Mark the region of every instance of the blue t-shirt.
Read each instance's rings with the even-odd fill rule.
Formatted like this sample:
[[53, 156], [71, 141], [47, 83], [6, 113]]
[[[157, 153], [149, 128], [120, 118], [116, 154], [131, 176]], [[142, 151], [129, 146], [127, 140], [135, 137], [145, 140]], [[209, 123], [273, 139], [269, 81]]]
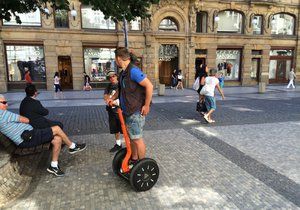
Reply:
[[24, 140], [21, 138], [21, 134], [26, 130], [31, 130], [34, 128], [30, 125], [25, 123], [22, 123], [18, 120], [20, 119], [20, 115], [16, 114], [6, 110], [0, 110], [0, 132], [6, 136], [10, 139], [17, 145], [21, 144]]
[[[138, 83], [142, 82], [146, 77], [146, 76], [138, 67], [134, 66], [131, 68], [131, 72], [130, 79], [135, 82]], [[120, 97], [120, 102], [121, 108], [124, 114], [126, 114], [126, 108], [125, 104], [124, 97], [121, 92]], [[124, 70], [121, 76], [122, 77], [121, 82], [122, 80], [121, 88], [126, 88], [125, 85], [123, 78], [125, 73]]]

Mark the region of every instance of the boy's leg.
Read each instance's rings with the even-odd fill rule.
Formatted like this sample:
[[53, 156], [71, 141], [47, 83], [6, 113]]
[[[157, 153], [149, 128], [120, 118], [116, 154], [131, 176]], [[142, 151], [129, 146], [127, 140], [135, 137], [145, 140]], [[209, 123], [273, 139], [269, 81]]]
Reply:
[[62, 141], [61, 137], [57, 136], [54, 136], [53, 140], [51, 142], [53, 146], [52, 151], [52, 161], [58, 161], [59, 156], [61, 149]]
[[[138, 157], [136, 158], [140, 160], [144, 158], [145, 158], [146, 151], [146, 147], [142, 138], [138, 138], [140, 139], [134, 139], [133, 142], [135, 149], [136, 147], [136, 152], [135, 157]], [[132, 159], [135, 159], [133, 155]]]
[[55, 136], [59, 136], [65, 144], [69, 147], [72, 145], [72, 142], [68, 137], [59, 126], [55, 126], [51, 127], [53, 134], [54, 138]]

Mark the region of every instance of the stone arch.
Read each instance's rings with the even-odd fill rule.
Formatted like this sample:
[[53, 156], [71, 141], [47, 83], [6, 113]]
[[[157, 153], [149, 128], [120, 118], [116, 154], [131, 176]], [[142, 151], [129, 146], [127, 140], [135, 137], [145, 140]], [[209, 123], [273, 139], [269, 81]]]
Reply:
[[158, 31], [159, 25], [163, 19], [171, 17], [169, 18], [171, 18], [176, 21], [176, 22], [178, 25], [178, 32], [187, 32], [188, 30], [188, 24], [189, 26], [188, 18], [185, 16], [183, 11], [178, 8], [172, 6], [172, 7], [163, 8], [161, 9], [153, 15], [152, 24], [152, 31]]

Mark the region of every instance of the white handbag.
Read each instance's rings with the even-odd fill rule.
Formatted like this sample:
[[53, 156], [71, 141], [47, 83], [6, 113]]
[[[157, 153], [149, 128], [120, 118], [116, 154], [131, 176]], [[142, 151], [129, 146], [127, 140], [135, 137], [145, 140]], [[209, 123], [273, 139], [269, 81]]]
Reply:
[[212, 92], [212, 87], [209, 85], [205, 84], [202, 88], [200, 92], [201, 95], [206, 95]]
[[200, 85], [199, 82], [199, 77], [197, 77], [193, 85], [193, 89], [197, 91], [198, 90]]

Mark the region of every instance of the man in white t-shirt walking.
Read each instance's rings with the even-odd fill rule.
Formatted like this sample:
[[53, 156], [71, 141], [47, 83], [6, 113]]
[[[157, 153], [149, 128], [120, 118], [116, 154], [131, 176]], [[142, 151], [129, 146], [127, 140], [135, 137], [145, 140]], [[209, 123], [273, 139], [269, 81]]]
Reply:
[[216, 79], [217, 70], [215, 69], [210, 69], [210, 76], [206, 77], [205, 80], [205, 85], [209, 86], [208, 87], [207, 89], [208, 91], [205, 95], [205, 104], [207, 108], [208, 111], [205, 115], [204, 113], [204, 118], [208, 123], [212, 123], [215, 122], [211, 117], [212, 113], [216, 110], [216, 100], [214, 95], [215, 89], [216, 88], [217, 88], [221, 95], [223, 100], [225, 99], [223, 92], [219, 85], [219, 81], [217, 77]]
[[289, 73], [288, 75], [289, 79], [289, 82], [287, 86], [288, 89], [291, 85], [293, 89], [294, 87], [295, 89], [294, 82], [295, 78], [296, 80], [296, 74], [294, 73], [294, 69], [292, 68]]

